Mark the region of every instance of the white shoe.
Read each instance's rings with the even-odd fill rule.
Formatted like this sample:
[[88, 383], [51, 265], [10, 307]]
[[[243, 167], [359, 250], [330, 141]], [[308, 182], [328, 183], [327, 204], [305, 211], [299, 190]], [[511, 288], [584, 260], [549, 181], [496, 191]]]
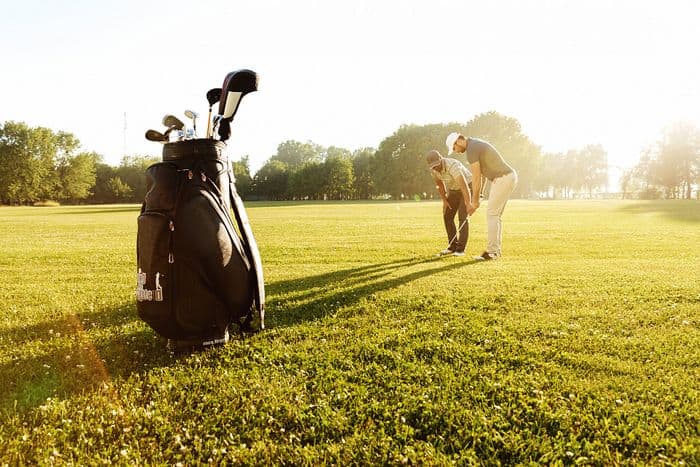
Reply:
[[445, 249], [439, 252], [436, 256], [440, 257], [442, 256], [453, 255], [455, 252], [452, 250], [448, 249]]
[[456, 251], [453, 254], [452, 252], [452, 256], [460, 257], [465, 256], [465, 254], [462, 250], [462, 252]]

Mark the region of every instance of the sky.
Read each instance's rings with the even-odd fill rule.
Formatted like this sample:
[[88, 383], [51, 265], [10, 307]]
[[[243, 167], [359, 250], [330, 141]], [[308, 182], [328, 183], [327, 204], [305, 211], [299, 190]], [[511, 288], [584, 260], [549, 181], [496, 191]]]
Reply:
[[123, 154], [161, 154], [161, 145], [144, 139], [147, 128], [163, 131], [161, 118], [170, 112], [186, 122], [185, 109], [200, 113], [198, 128], [206, 127], [206, 90], [220, 86], [227, 72], [247, 67], [259, 73], [259, 91], [244, 97], [234, 121], [227, 151], [233, 161], [246, 154], [255, 173], [283, 141], [294, 140], [350, 149], [374, 147], [404, 124], [464, 122], [491, 109], [519, 120], [525, 133], [546, 152], [562, 152], [592, 144], [603, 144], [612, 167], [634, 166], [642, 150], [660, 139], [665, 126], [687, 120], [700, 127], [700, 4], [694, 1], [600, 0], [386, 1], [382, 0], [324, 1], [144, 1], [122, 0], [118, 2], [7, 0], [0, 3], [0, 122], [13, 120], [73, 133], [81, 142], [83, 150], [100, 152], [108, 163], [117, 165]]

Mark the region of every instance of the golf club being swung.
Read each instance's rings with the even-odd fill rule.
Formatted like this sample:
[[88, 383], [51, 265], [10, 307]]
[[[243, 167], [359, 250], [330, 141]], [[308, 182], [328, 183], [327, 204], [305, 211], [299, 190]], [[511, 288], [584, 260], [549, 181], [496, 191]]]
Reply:
[[457, 238], [465, 224], [468, 222], [469, 218], [469, 216], [467, 216], [461, 224], [458, 229], [454, 236], [450, 241], [448, 244], [448, 247], [453, 244], [453, 243]]

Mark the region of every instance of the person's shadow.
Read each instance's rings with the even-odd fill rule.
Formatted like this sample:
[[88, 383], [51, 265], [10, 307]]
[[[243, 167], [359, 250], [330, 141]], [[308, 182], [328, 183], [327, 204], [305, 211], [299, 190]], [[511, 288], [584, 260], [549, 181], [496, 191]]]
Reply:
[[[174, 356], [166, 350], [165, 341], [138, 318], [135, 302], [127, 302], [94, 311], [83, 311], [49, 319], [34, 325], [14, 327], [3, 331], [2, 344], [9, 349], [10, 358], [0, 365], [0, 377], [5, 383], [5, 389], [0, 395], [0, 413], [17, 409], [23, 411], [41, 405], [50, 397], [63, 397], [108, 387], [105, 383], [156, 368], [174, 365], [187, 355]], [[333, 313], [339, 308], [356, 305], [361, 299], [378, 292], [388, 290], [426, 276], [464, 267], [476, 261], [410, 258], [393, 262], [373, 264], [316, 275], [274, 282], [267, 285], [268, 296], [266, 325], [268, 329], [293, 326], [304, 322], [316, 320]], [[417, 265], [427, 266], [416, 270]], [[240, 334], [233, 339], [244, 338]]]
[[[268, 294], [266, 325], [270, 328], [293, 325], [322, 318], [341, 307], [353, 306], [363, 298], [371, 296], [378, 292], [385, 291], [427, 276], [461, 268], [479, 262], [474, 260], [467, 261], [461, 260], [451, 261], [451, 257], [444, 259], [433, 257], [428, 259], [422, 258], [409, 258], [391, 262], [368, 265], [335, 271], [323, 274], [274, 282], [265, 286]], [[428, 264], [435, 266], [415, 270], [412, 266]]]

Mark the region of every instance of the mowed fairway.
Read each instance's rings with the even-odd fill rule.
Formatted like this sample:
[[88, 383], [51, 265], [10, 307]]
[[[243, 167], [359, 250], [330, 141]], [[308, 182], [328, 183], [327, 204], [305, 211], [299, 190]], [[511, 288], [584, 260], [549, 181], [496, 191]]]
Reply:
[[481, 264], [470, 259], [485, 246], [484, 207], [473, 217], [467, 257], [435, 259], [434, 254], [447, 245], [438, 202], [305, 203], [249, 204], [249, 214], [263, 257], [268, 296], [266, 331], [208, 351], [180, 357], [168, 355], [161, 340], [136, 316], [134, 296], [137, 205], [0, 209], [0, 464], [82, 464], [223, 463], [314, 465], [323, 464], [576, 463], [604, 465], [629, 462], [698, 465], [700, 459], [700, 202], [585, 201], [543, 202], [513, 200], [505, 211], [504, 258]]

